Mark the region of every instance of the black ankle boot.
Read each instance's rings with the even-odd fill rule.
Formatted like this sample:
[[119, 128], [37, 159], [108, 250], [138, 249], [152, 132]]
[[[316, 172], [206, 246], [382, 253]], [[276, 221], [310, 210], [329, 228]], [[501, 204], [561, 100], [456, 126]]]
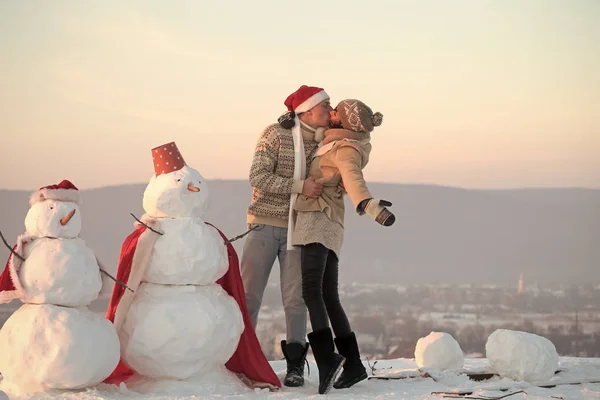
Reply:
[[308, 337], [319, 372], [319, 394], [325, 394], [330, 390], [335, 379], [344, 364], [345, 358], [334, 352], [334, 343], [331, 331], [328, 327], [327, 329], [309, 333]]
[[336, 346], [340, 354], [346, 358], [346, 362], [344, 363], [343, 370], [339, 377], [332, 386], [337, 389], [348, 388], [361, 381], [367, 378], [367, 373], [361, 361], [357, 341], [353, 331], [351, 334], [343, 338], [336, 338], [335, 341]]
[[287, 366], [287, 372], [283, 382], [285, 386], [292, 387], [299, 387], [304, 385], [304, 367], [306, 356], [308, 349], [308, 344], [304, 345], [296, 342], [292, 342], [288, 344], [285, 340], [281, 340], [281, 348], [286, 360]]

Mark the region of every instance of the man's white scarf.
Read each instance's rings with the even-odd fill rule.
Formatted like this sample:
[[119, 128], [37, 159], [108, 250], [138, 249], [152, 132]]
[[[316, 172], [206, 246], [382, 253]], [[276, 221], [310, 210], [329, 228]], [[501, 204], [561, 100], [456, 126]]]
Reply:
[[[299, 118], [295, 116], [294, 124], [292, 131], [294, 150], [294, 169], [293, 180], [304, 180], [306, 176], [306, 159], [304, 149], [302, 130], [302, 123]], [[296, 193], [291, 193], [290, 200], [290, 206], [288, 220], [287, 243], [287, 250], [292, 250], [295, 248], [292, 244], [292, 235], [294, 230], [296, 215], [294, 207], [298, 194]]]

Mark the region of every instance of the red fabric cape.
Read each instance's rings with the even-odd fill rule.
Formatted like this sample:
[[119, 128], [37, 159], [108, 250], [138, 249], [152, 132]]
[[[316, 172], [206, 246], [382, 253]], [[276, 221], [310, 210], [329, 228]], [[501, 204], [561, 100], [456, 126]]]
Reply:
[[[10, 275], [10, 267], [9, 269], [11, 254], [8, 259], [5, 268], [0, 276], [0, 292], [3, 291], [15, 291], [16, 289]], [[13, 251], [15, 251], [17, 246], [13, 246]]]
[[[227, 369], [235, 373], [239, 373], [256, 382], [267, 383], [276, 387], [281, 387], [281, 383], [268, 362], [261, 348], [252, 324], [247, 308], [244, 290], [239, 268], [239, 260], [236, 252], [232, 244], [227, 244], [229, 268], [226, 274], [216, 282], [230, 295], [237, 301], [242, 314], [245, 327], [235, 352], [225, 365]], [[147, 227], [141, 226], [129, 235], [123, 242], [117, 272], [116, 279], [127, 283], [130, 275], [133, 258], [139, 238]], [[115, 370], [104, 382], [114, 384], [118, 384], [125, 381], [134, 374], [133, 370], [121, 359]], [[113, 322], [118, 304], [125, 291], [123, 287], [115, 283], [106, 314], [106, 318]], [[224, 241], [228, 240], [222, 232], [212, 224], [206, 223], [218, 230]]]
[[[12, 254], [8, 258], [5, 268], [0, 276], [0, 292], [5, 291], [15, 291], [16, 289], [10, 275], [10, 261]], [[15, 251], [17, 246], [13, 246], [13, 251]]]
[[[0, 304], [8, 303], [16, 299], [21, 297], [23, 289], [19, 281], [15, 282], [13, 276], [19, 280], [17, 268], [22, 262], [16, 258], [17, 256], [10, 253], [4, 269], [0, 275]], [[12, 247], [14, 254], [18, 254], [17, 251], [19, 244]], [[22, 247], [24, 247], [26, 242], [21, 242]], [[24, 248], [20, 249], [24, 254]]]

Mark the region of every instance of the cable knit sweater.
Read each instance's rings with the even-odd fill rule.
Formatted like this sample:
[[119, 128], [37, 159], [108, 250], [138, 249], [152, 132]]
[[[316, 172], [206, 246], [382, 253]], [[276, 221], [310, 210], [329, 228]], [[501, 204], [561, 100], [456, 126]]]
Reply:
[[[278, 124], [272, 124], [265, 129], [259, 138], [256, 147], [249, 176], [252, 189], [252, 200], [247, 212], [247, 222], [253, 224], [263, 224], [281, 227], [287, 227], [291, 193], [302, 193], [304, 180], [294, 180], [294, 153], [293, 138], [291, 129], [284, 129]], [[302, 132], [307, 167], [317, 148], [318, 143], [314, 141], [315, 130], [302, 123]]]

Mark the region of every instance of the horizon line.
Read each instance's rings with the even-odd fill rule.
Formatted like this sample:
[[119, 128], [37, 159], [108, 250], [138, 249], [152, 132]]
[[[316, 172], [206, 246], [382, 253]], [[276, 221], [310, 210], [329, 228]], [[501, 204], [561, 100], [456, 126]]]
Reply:
[[[400, 186], [426, 186], [442, 188], [465, 190], [466, 191], [504, 191], [527, 190], [593, 190], [591, 191], [600, 190], [600, 187], [568, 186], [520, 186], [501, 188], [470, 187], [456, 186], [445, 184], [414, 182], [394, 182], [373, 180], [368, 183], [371, 184], [395, 185]], [[126, 186], [143, 185], [147, 185], [147, 182], [130, 182], [128, 183], [113, 184], [88, 187], [80, 189], [82, 191], [98, 190]], [[205, 179], [209, 182], [214, 181], [244, 182], [250, 185], [247, 179], [219, 178]], [[20, 189], [0, 187], [0, 190], [12, 191], [16, 192], [21, 191], [33, 192], [39, 189]]]

